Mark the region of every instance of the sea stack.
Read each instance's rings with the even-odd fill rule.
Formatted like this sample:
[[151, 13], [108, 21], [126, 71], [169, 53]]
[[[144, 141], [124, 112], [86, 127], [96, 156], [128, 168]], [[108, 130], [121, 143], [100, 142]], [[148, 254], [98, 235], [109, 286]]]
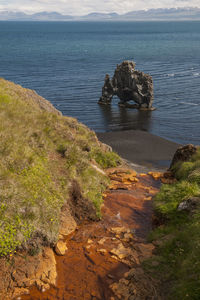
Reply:
[[[155, 110], [152, 106], [153, 100], [153, 81], [151, 76], [135, 69], [135, 63], [132, 61], [124, 61], [119, 66], [118, 64], [114, 74], [111, 80], [108, 74], [106, 74], [105, 79], [104, 85], [102, 89], [102, 95], [98, 103], [101, 104], [111, 104], [112, 98], [116, 95], [120, 100], [119, 105], [132, 108], [136, 108], [142, 110]], [[136, 104], [130, 104], [129, 101], [134, 101]]]

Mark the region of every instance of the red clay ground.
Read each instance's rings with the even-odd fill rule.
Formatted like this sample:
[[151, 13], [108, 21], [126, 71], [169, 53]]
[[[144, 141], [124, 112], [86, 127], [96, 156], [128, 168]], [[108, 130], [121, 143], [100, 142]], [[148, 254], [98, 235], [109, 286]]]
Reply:
[[[27, 300], [64, 300], [102, 300], [119, 299], [113, 293], [109, 286], [114, 283], [119, 281], [127, 271], [129, 271], [133, 264], [133, 256], [132, 262], [128, 261], [127, 254], [122, 251], [128, 252], [134, 244], [145, 243], [145, 238], [151, 229], [152, 219], [152, 197], [158, 190], [160, 185], [159, 181], [155, 180], [149, 175], [135, 177], [135, 173], [127, 174], [120, 171], [111, 170], [109, 174], [112, 180], [110, 188], [105, 195], [104, 205], [102, 209], [103, 217], [101, 221], [83, 225], [67, 239], [67, 245], [68, 249], [65, 256], [56, 256], [58, 277], [56, 286], [47, 291], [40, 292], [34, 287], [30, 290], [30, 294], [22, 296], [20, 299]], [[113, 250], [119, 249], [121, 247], [121, 253], [113, 254]], [[137, 254], [134, 261], [139, 263]], [[145, 258], [145, 251], [142, 258]]]

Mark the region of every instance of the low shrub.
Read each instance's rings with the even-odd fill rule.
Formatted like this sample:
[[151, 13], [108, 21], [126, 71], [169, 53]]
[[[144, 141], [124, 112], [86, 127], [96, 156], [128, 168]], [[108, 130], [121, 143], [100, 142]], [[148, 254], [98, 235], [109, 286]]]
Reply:
[[200, 186], [200, 168], [198, 168], [194, 170], [189, 174], [188, 179], [190, 182], [194, 182], [199, 184]]
[[175, 175], [176, 179], [180, 180], [184, 180], [188, 178], [188, 176], [193, 169], [194, 169], [195, 165], [195, 163], [193, 162], [186, 162], [180, 163], [179, 161], [178, 165], [175, 165], [174, 168], [176, 171], [175, 170]]

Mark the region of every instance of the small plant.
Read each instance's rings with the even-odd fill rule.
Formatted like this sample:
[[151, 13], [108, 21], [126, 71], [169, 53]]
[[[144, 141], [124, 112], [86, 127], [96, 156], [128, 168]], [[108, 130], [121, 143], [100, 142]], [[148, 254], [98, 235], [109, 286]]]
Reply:
[[57, 148], [57, 152], [60, 153], [64, 158], [65, 155], [66, 150], [67, 152], [67, 146], [63, 144], [60, 144]]
[[35, 247], [33, 246], [29, 248], [31, 249], [28, 250], [28, 254], [31, 256], [35, 256], [39, 254], [40, 252], [40, 248], [36, 246]]

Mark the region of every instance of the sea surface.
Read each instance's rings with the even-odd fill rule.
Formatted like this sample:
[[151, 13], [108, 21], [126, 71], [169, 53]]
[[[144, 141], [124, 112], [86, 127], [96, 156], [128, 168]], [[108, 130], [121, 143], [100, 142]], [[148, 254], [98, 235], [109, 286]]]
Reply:
[[[98, 132], [138, 129], [144, 130], [176, 142], [200, 144], [200, 22], [0, 22], [0, 76], [35, 90], [41, 95], [49, 100], [65, 115], [73, 116], [94, 130]], [[117, 107], [118, 99], [114, 98], [112, 107], [98, 106], [98, 102], [106, 73], [112, 75], [116, 65], [125, 60], [135, 60], [136, 68], [153, 76], [155, 97], [154, 105], [158, 110], [151, 112], [140, 112], [136, 110]]]

